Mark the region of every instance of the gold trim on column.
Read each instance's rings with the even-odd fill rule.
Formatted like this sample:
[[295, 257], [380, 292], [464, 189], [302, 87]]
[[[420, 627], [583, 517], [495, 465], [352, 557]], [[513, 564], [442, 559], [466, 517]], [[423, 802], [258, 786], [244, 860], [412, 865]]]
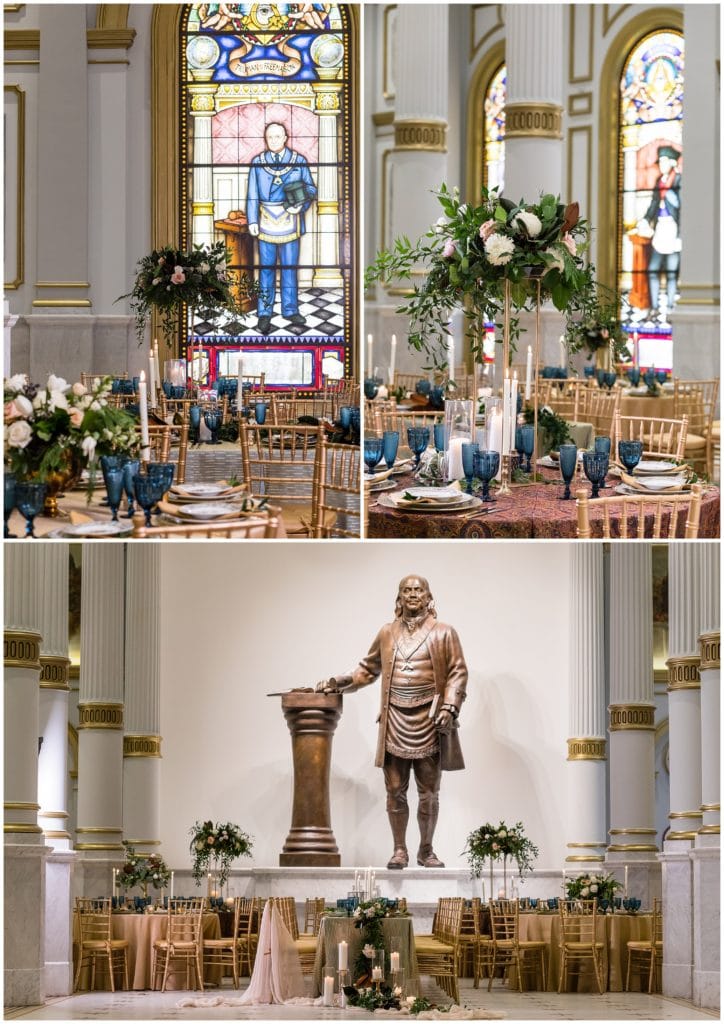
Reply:
[[612, 844], [607, 847], [609, 852], [658, 852], [659, 849], [657, 845], [653, 844]]
[[62, 811], [47, 811], [39, 810], [39, 815], [45, 818], [60, 819], [69, 819], [69, 813]]
[[323, 214], [335, 215], [339, 215], [339, 202], [335, 200], [331, 200], [327, 201], [317, 201], [317, 211], [318, 215], [325, 215]]
[[134, 847], [143, 846], [161, 846], [161, 840], [153, 839], [126, 839], [125, 842]]
[[668, 672], [668, 681], [667, 692], [686, 689], [700, 689], [699, 660], [699, 655], [690, 655], [671, 658], [666, 661]]
[[699, 635], [700, 653], [700, 662], [699, 669], [702, 671], [720, 668], [720, 631], [712, 632]]
[[4, 33], [4, 50], [28, 50], [39, 49], [40, 43], [40, 29], [7, 29]]
[[654, 719], [655, 709], [654, 705], [634, 704], [618, 704], [609, 706], [610, 720], [609, 731], [619, 731], [630, 730], [655, 731]]
[[79, 720], [78, 729], [102, 729], [121, 730], [123, 726], [123, 704], [94, 702], [90, 703], [78, 704]]
[[68, 670], [70, 665], [70, 661], [67, 657], [51, 656], [40, 656], [40, 687], [50, 689], [69, 692], [70, 688], [68, 684]]
[[606, 740], [599, 738], [569, 738], [567, 742], [568, 746], [568, 755], [567, 760], [571, 761], [578, 760], [606, 760]]
[[125, 735], [124, 739], [123, 754], [124, 758], [129, 757], [150, 757], [161, 758], [161, 741], [162, 737], [159, 735]]
[[505, 111], [506, 122], [505, 135], [506, 144], [510, 138], [520, 138], [525, 137], [562, 139], [562, 107], [553, 103], [524, 101], [506, 104]]
[[566, 856], [565, 861], [568, 862], [603, 862], [605, 859], [605, 855], [601, 854], [593, 854], [589, 856], [581, 855], [576, 855]]
[[484, 99], [493, 78], [505, 61], [505, 43], [501, 41], [491, 47], [478, 64], [472, 77], [467, 94], [467, 118], [466, 141], [467, 156], [466, 167], [466, 189], [467, 201], [475, 205], [479, 204], [481, 196], [481, 186], [486, 183], [484, 143]]
[[587, 848], [585, 849], [595, 848], [595, 849], [606, 846], [606, 842], [607, 841], [603, 840], [599, 842], [585, 843], [566, 843], [567, 848]]
[[61, 839], [67, 839], [71, 840], [72, 836], [69, 832], [65, 831], [51, 830], [43, 830], [43, 834], [46, 838]]
[[700, 810], [696, 811], [689, 811], [671, 812], [667, 815], [669, 819], [696, 818], [702, 818], [704, 813]]
[[720, 835], [720, 825], [706, 825], [699, 829], [697, 834], [702, 835], [713, 834]]
[[114, 827], [106, 827], [96, 826], [94, 827], [77, 827], [75, 831], [79, 834], [122, 834], [123, 830], [122, 828]]
[[40, 670], [40, 648], [41, 634], [34, 631], [16, 630], [9, 630], [4, 632], [4, 668], [18, 668]]
[[36, 288], [90, 288], [90, 283], [86, 282], [67, 282], [55, 281], [53, 282], [37, 281], [35, 285]]
[[665, 837], [665, 841], [676, 841], [695, 840], [698, 833], [698, 831], [669, 831]]
[[21, 810], [40, 811], [40, 805], [33, 802], [18, 802], [8, 801], [4, 803], [4, 810]]
[[372, 114], [372, 123], [377, 127], [391, 126], [394, 122], [394, 111], [389, 110]]
[[636, 834], [649, 835], [656, 835], [658, 831], [654, 828], [640, 827], [634, 827], [630, 828], [613, 828], [608, 830], [608, 834], [612, 836], [615, 835]]
[[32, 307], [69, 308], [88, 308], [92, 306], [91, 300], [73, 300], [60, 299], [56, 300], [33, 300]]
[[18, 823], [8, 823], [4, 824], [4, 833], [20, 834], [23, 833], [38, 834], [42, 834], [43, 830], [39, 826], [30, 824]]
[[701, 805], [700, 811], [704, 812], [709, 812], [720, 811], [720, 803], [712, 804]]
[[[4, 92], [12, 92], [16, 94], [18, 107], [17, 140], [17, 162], [16, 166], [17, 184], [16, 209], [16, 265], [15, 270], [16, 276], [12, 282], [4, 281], [4, 289], [9, 290], [16, 290], [24, 281], [25, 232], [24, 234], [25, 205], [25, 91], [17, 84], [4, 84]], [[5, 63], [27, 63], [22, 61], [15, 62], [6, 61]]]
[[[594, 19], [596, 10], [594, 5], [581, 5], [571, 4], [569, 11], [569, 37], [568, 41], [569, 47], [568, 76], [569, 84], [587, 83], [591, 81], [593, 77], [594, 33]], [[588, 63], [587, 71], [582, 75], [576, 75], [575, 62], [575, 56], [578, 51], [576, 45], [575, 20], [577, 9], [579, 13], [586, 11], [588, 15]]]
[[213, 203], [199, 201], [192, 204], [192, 216], [213, 216], [214, 211], [214, 207]]
[[120, 851], [125, 848], [120, 844], [113, 844], [75, 843], [75, 850], [102, 851]]
[[446, 137], [447, 124], [442, 120], [404, 119], [394, 121], [395, 141], [395, 149], [404, 150], [447, 152]]
[[89, 49], [131, 49], [136, 35], [136, 29], [120, 28], [115, 29], [107, 28], [89, 28], [87, 32], [87, 45]]
[[[593, 92], [585, 92], [583, 93], [569, 94], [568, 101], [567, 112], [569, 116], [587, 116], [592, 114], [593, 104]], [[583, 101], [579, 109], [577, 101]]]

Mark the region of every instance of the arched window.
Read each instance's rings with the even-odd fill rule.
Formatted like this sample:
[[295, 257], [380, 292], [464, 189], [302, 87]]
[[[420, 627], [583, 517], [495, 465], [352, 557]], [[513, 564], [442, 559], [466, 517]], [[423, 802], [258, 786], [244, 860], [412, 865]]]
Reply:
[[485, 90], [483, 101], [483, 172], [482, 185], [490, 190], [497, 188], [502, 193], [504, 185], [505, 155], [505, 110], [507, 73], [505, 64], [501, 64], [492, 75]]
[[212, 324], [197, 318], [189, 328], [197, 343], [201, 338], [203, 357], [193, 376], [207, 383], [236, 372], [241, 350], [245, 375], [265, 374], [267, 385], [303, 389], [321, 387], [322, 376], [339, 377], [352, 374], [353, 252], [353, 25], [349, 7], [341, 4], [238, 4], [187, 4], [180, 19], [180, 226], [183, 247], [223, 240], [231, 252], [233, 269], [256, 280], [259, 291], [246, 305], [244, 318], [226, 317]]
[[672, 364], [672, 314], [677, 302], [681, 252], [680, 228], [684, 65], [684, 40], [680, 31], [658, 30], [639, 39], [626, 55], [619, 85], [619, 164], [618, 183], [617, 284], [622, 300], [622, 319], [637, 348], [638, 363], [670, 370]]

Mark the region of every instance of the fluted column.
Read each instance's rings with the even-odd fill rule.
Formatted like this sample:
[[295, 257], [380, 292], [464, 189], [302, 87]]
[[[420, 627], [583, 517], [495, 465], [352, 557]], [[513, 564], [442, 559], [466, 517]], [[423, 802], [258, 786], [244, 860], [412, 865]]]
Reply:
[[604, 861], [606, 814], [606, 742], [605, 701], [603, 548], [599, 543], [574, 547], [571, 554], [570, 583], [570, 617], [568, 783], [567, 846], [570, 852], [565, 861], [584, 867], [587, 862]]
[[159, 641], [160, 601], [158, 582], [160, 574], [160, 551], [158, 545], [129, 545], [126, 569], [126, 620], [125, 649], [126, 653], [125, 732], [123, 750], [123, 810], [124, 838], [141, 851], [152, 852], [150, 848], [160, 845], [160, 766], [161, 750], [160, 719], [160, 656]]
[[563, 62], [555, 57], [562, 51], [564, 37], [563, 6], [552, 4], [512, 4], [505, 7], [507, 87], [505, 144], [506, 148], [505, 195], [517, 201], [521, 196], [534, 202], [541, 191], [558, 194], [563, 192], [563, 148], [562, 127], [563, 105]]

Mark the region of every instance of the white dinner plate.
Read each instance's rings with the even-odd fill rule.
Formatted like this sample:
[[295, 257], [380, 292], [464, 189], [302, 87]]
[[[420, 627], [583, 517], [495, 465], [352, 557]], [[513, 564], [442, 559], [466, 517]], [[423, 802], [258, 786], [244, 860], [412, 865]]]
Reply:
[[242, 508], [241, 503], [219, 501], [213, 502], [183, 505], [179, 506], [178, 511], [179, 516], [198, 520], [211, 520], [236, 513], [240, 513]]
[[372, 484], [369, 489], [370, 493], [375, 493], [388, 490], [391, 490], [398, 486], [396, 481], [389, 479], [384, 479]]
[[94, 521], [89, 523], [69, 524], [51, 532], [53, 537], [83, 537], [92, 538], [115, 537], [130, 534], [133, 529], [132, 522]]
[[453, 511], [461, 511], [473, 508], [482, 504], [482, 500], [473, 495], [461, 494], [461, 500], [455, 503], [449, 502], [420, 503], [402, 499], [406, 491], [399, 491], [391, 494], [384, 493], [377, 499], [379, 504], [402, 511], [442, 513]]
[[668, 472], [673, 473], [677, 467], [672, 461], [660, 460], [642, 460], [635, 468], [633, 472], [635, 476], [664, 474]]
[[212, 483], [196, 483], [185, 485], [173, 485], [170, 490], [173, 494], [181, 497], [198, 498], [213, 498], [228, 493], [231, 489], [228, 484]]
[[452, 487], [440, 487], [432, 486], [428, 487], [420, 486], [414, 486], [406, 489], [405, 494], [417, 499], [421, 499], [427, 503], [432, 500], [444, 503], [457, 501], [463, 493], [458, 488]]
[[678, 474], [680, 475], [648, 476], [640, 479], [641, 487], [648, 491], [655, 492], [665, 491], [674, 489], [681, 490], [688, 480], [685, 474]]
[[[652, 490], [648, 493], [633, 487], [625, 483], [620, 483], [614, 489], [616, 493], [623, 495], [645, 497], [649, 496], [653, 497], [657, 492]], [[673, 496], [677, 494], [685, 494], [690, 492], [690, 487], [686, 485], [669, 492], [666, 491], [660, 492], [664, 498], [668, 495]]]

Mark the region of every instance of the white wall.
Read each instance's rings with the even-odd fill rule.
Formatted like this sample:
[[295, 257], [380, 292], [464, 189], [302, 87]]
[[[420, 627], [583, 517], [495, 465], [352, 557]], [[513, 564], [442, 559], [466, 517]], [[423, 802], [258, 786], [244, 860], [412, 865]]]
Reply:
[[[162, 551], [162, 838], [164, 855], [173, 868], [188, 868], [188, 829], [196, 819], [233, 820], [255, 836], [253, 866], [275, 866], [291, 821], [291, 744], [278, 700], [265, 693], [309, 684], [354, 667], [383, 623], [392, 620], [398, 581], [411, 571], [428, 577], [441, 620], [453, 624], [460, 634], [471, 678], [460, 721], [466, 771], [444, 774], [436, 850], [449, 868], [465, 868], [462, 851], [467, 833], [485, 820], [521, 821], [540, 848], [539, 868], [558, 867], [564, 859], [568, 660], [568, 544], [375, 543], [322, 545], [286, 542], [257, 545], [168, 545]], [[347, 696], [333, 747], [332, 822], [343, 864], [385, 864], [391, 852], [381, 770], [374, 767], [379, 686]], [[414, 852], [417, 838], [415, 794], [408, 839]]]

